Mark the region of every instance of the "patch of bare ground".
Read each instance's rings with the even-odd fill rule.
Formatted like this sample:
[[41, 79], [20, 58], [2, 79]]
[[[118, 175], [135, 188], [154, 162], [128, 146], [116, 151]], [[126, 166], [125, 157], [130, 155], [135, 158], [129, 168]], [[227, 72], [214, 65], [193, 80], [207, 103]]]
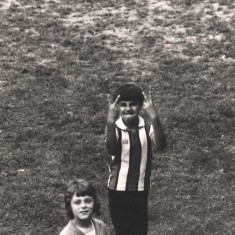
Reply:
[[16, 5], [14, 4], [18, 4], [20, 3], [16, 0], [3, 0], [2, 2], [1, 0], [0, 6], [0, 10], [5, 10], [5, 11], [9, 9], [13, 4]]
[[[175, 4], [178, 2], [149, 0], [135, 5], [131, 8], [123, 5], [109, 7], [102, 7], [95, 5], [88, 10], [81, 10], [85, 7], [80, 4], [76, 5], [79, 10], [62, 17], [65, 27], [77, 27], [82, 30], [88, 28], [92, 29], [85, 33], [84, 37], [89, 38], [97, 38], [97, 44], [102, 37], [102, 46], [106, 47], [111, 50], [127, 53], [120, 61], [127, 64], [127, 66], [134, 70], [138, 65], [142, 66], [143, 70], [148, 70], [143, 73], [148, 73], [149, 64], [154, 64], [157, 68], [157, 61], [163, 56], [169, 55], [194, 62], [201, 60], [207, 55], [189, 55], [185, 52], [190, 45], [206, 45], [215, 42], [219, 43], [226, 41], [226, 34], [213, 30], [207, 31], [209, 21], [217, 17], [221, 23], [225, 22], [227, 27], [233, 29], [234, 16], [233, 12], [234, 8], [228, 8], [228, 6], [218, 3], [213, 3], [209, 0], [205, 1], [197, 1], [188, 8], [182, 2], [178, 1], [182, 4]], [[214, 59], [220, 60], [222, 59], [229, 63], [234, 63], [234, 58], [221, 55]], [[141, 54], [141, 58], [135, 58], [135, 51], [141, 51], [146, 50]], [[140, 7], [144, 8], [144, 16], [140, 17]], [[108, 19], [102, 28], [102, 24], [104, 18]]]

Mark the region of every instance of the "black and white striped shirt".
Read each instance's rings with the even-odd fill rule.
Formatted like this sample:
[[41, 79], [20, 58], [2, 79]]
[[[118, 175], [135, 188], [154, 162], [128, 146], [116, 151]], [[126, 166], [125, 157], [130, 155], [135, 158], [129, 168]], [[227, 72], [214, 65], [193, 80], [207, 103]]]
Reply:
[[109, 168], [109, 173], [108, 188], [112, 190], [123, 191], [142, 191], [150, 189], [150, 184], [151, 166], [152, 156], [151, 141], [150, 136], [153, 132], [152, 126], [151, 126], [149, 134], [148, 133], [145, 122], [143, 118], [139, 116], [139, 122], [138, 129], [135, 133], [128, 130], [121, 117], [115, 122], [116, 126], [116, 134], [119, 145], [118, 153], [116, 156], [112, 156], [112, 161]]

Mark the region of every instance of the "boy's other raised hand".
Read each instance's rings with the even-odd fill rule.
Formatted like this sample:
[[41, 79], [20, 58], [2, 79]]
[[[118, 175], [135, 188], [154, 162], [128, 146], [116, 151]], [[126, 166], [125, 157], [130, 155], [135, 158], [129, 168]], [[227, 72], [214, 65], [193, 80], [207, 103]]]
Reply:
[[157, 117], [157, 113], [156, 109], [152, 100], [152, 93], [150, 88], [149, 91], [148, 95], [145, 94], [145, 92], [142, 92], [144, 97], [143, 108], [147, 113], [151, 119], [153, 119]]
[[112, 102], [109, 93], [108, 95], [108, 103], [109, 107], [108, 111], [107, 122], [115, 122], [116, 119], [119, 112], [119, 105], [118, 101], [119, 101], [120, 96], [119, 94], [114, 102]]

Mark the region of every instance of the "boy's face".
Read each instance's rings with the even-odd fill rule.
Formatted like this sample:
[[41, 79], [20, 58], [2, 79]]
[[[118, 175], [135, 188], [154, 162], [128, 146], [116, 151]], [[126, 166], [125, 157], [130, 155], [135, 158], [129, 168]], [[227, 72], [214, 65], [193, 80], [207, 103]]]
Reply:
[[141, 107], [139, 103], [135, 101], [120, 101], [119, 104], [119, 113], [125, 124], [126, 123], [130, 123], [135, 120], [138, 116], [141, 109]]
[[74, 194], [71, 200], [71, 207], [73, 214], [75, 218], [75, 219], [82, 220], [89, 220], [91, 217], [93, 213], [94, 205], [94, 201], [93, 197], [89, 196], [78, 196], [75, 194]]

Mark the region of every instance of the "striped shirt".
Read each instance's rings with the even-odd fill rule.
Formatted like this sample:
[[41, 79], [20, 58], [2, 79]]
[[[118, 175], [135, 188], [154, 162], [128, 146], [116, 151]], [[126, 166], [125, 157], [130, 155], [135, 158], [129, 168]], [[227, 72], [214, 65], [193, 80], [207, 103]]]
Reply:
[[116, 134], [119, 145], [118, 153], [116, 156], [112, 156], [112, 161], [109, 168], [109, 173], [108, 188], [113, 190], [122, 191], [142, 191], [150, 189], [150, 181], [151, 167], [152, 153], [150, 135], [152, 134], [153, 130], [152, 126], [151, 126], [149, 135], [146, 128], [145, 122], [143, 118], [139, 116], [139, 121], [138, 130], [134, 133], [128, 130], [121, 117], [115, 122], [116, 126]]

